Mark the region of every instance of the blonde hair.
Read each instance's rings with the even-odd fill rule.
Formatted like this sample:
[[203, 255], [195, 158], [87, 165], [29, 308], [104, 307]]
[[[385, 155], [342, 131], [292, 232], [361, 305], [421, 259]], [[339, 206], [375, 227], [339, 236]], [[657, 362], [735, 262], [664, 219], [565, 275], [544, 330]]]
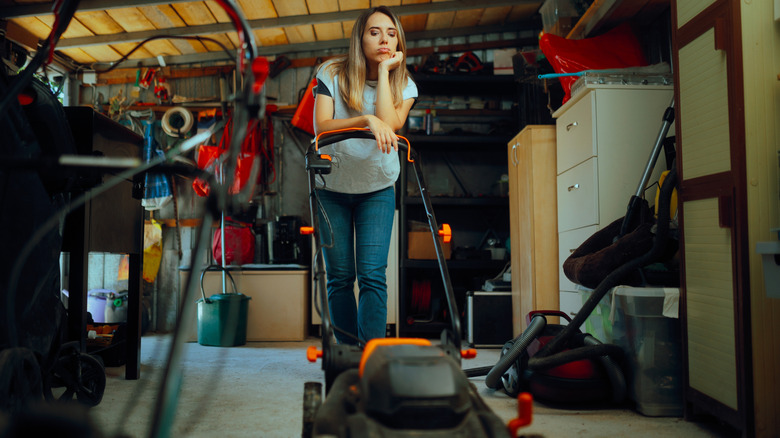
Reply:
[[378, 12], [388, 16], [392, 21], [397, 31], [398, 46], [396, 50], [403, 53], [403, 62], [396, 68], [390, 71], [389, 78], [391, 92], [394, 107], [399, 107], [403, 100], [402, 93], [410, 76], [406, 68], [406, 44], [405, 35], [400, 20], [391, 10], [384, 6], [380, 6], [365, 10], [358, 18], [353, 26], [348, 54], [339, 58], [328, 66], [328, 70], [333, 76], [338, 75], [339, 88], [340, 95], [350, 109], [362, 112], [363, 106], [363, 93], [366, 79], [367, 61], [362, 49], [362, 40], [369, 17]]

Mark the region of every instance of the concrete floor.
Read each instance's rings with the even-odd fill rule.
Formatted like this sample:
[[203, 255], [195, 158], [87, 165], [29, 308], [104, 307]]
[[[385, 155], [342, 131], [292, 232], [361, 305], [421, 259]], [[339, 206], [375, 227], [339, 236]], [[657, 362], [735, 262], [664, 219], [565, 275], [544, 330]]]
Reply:
[[[310, 345], [321, 346], [319, 338], [310, 338], [303, 342], [265, 342], [230, 348], [208, 347], [193, 343], [185, 344], [179, 374], [182, 378], [170, 437], [299, 437], [302, 429], [302, 398], [304, 381], [324, 381], [320, 363], [313, 364], [306, 361], [305, 350]], [[628, 408], [590, 408], [562, 409], [535, 402], [533, 422], [522, 434], [548, 437], [687, 437], [728, 437], [716, 424], [688, 422], [680, 418], [646, 417]], [[171, 335], [152, 335], [142, 337], [141, 376], [139, 380], [124, 380], [124, 367], [107, 368], [107, 384], [102, 402], [90, 411], [91, 419], [106, 437], [149, 437], [160, 388], [160, 383], [171, 343]], [[484, 377], [471, 378], [489, 407], [504, 421], [516, 417], [517, 402], [502, 392], [488, 389], [484, 384]], [[462, 362], [465, 369], [494, 365], [500, 356], [497, 349], [481, 349], [476, 359]]]

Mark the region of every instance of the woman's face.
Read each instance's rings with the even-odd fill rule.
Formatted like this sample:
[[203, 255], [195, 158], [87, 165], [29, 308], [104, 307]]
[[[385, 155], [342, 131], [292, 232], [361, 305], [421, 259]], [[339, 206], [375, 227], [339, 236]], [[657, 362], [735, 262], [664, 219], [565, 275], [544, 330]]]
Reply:
[[389, 58], [396, 52], [398, 45], [398, 32], [391, 18], [381, 12], [376, 12], [368, 18], [364, 32], [362, 36], [362, 50], [368, 62], [377, 64]]

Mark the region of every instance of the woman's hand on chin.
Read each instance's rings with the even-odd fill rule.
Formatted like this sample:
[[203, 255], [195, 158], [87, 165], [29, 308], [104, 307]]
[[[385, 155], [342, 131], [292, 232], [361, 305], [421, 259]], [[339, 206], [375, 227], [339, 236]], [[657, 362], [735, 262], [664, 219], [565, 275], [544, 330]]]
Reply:
[[390, 57], [384, 60], [380, 64], [380, 68], [385, 68], [389, 72], [400, 66], [404, 59], [403, 51], [396, 51], [390, 55]]

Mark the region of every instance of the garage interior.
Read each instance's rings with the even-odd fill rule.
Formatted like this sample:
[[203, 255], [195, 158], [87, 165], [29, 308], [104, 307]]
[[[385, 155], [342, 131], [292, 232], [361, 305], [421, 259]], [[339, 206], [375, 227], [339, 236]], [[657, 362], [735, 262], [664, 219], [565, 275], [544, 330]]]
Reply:
[[[10, 240], [0, 264], [5, 314], [0, 340], [0, 390], [8, 395], [0, 410], [0, 436], [28, 436], [41, 418], [57, 421], [51, 433], [73, 427], [80, 436], [304, 436], [304, 382], [325, 382], [322, 361], [306, 362], [307, 348], [323, 346], [311, 239], [297, 230], [311, 224], [306, 154], [314, 138], [311, 126], [311, 84], [318, 65], [347, 51], [354, 21], [367, 7], [387, 6], [399, 17], [407, 39], [406, 65], [420, 93], [402, 131], [417, 154], [439, 225], [452, 225], [452, 241], [434, 245], [422, 194], [411, 165], [403, 166], [396, 187], [396, 213], [389, 256], [387, 338], [429, 339], [436, 345], [451, 326], [447, 285], [442, 285], [440, 263], [446, 263], [461, 327], [457, 342], [478, 352], [475, 359], [459, 361], [475, 391], [504, 424], [518, 417], [518, 399], [502, 387], [488, 388], [485, 376], [529, 327], [533, 310], [559, 311], [549, 322], [564, 324], [586, 305], [593, 306], [579, 330], [624, 350], [627, 394], [618, 401], [577, 400], [564, 388], [563, 402], [535, 396], [532, 422], [517, 433], [527, 436], [777, 436], [780, 431], [780, 358], [779, 221], [780, 8], [771, 2], [644, 0], [243, 0], [187, 1], [155, 0], [6, 1], [0, 7], [4, 63], [1, 218]], [[675, 248], [664, 261], [618, 283], [596, 301], [600, 281], [575, 276], [599, 266], [576, 260], [589, 242], [621, 221], [634, 194], [657, 210], [663, 170], [677, 173], [671, 236]], [[226, 126], [252, 120], [236, 137], [256, 144], [250, 188], [220, 205], [206, 154], [218, 154], [235, 140]], [[211, 298], [239, 293], [247, 298], [248, 315], [217, 320], [219, 331], [243, 322], [236, 340], [205, 341], [206, 317], [198, 312]], [[664, 149], [642, 181], [650, 152], [662, 143]], [[612, 262], [601, 280], [641, 249]], [[663, 132], [663, 116], [674, 108], [669, 132]]]

